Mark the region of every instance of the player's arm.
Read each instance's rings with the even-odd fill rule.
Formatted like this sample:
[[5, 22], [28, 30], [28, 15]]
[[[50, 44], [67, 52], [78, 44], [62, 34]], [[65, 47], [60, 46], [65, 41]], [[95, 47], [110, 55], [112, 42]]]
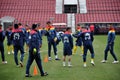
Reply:
[[40, 32], [38, 30], [37, 34], [38, 32], [38, 38], [40, 46], [41, 48], [42, 44], [42, 37]]
[[47, 30], [44, 31], [45, 36], [49, 36], [49, 31]]
[[94, 40], [93, 33], [91, 33], [91, 39], [93, 43]]
[[2, 35], [2, 41], [4, 41], [5, 37], [5, 32], [3, 30]]
[[115, 37], [115, 33], [112, 33], [110, 34], [111, 38], [109, 42], [110, 45], [113, 41], [114, 42]]
[[56, 43], [57, 39], [57, 33], [55, 29], [54, 31], [54, 40]]
[[76, 34], [72, 34], [73, 37], [78, 38], [78, 35]]
[[13, 31], [10, 37], [10, 40], [13, 40], [13, 36], [14, 34]]
[[72, 50], [73, 48], [73, 37], [71, 36], [70, 35], [69, 39]]
[[22, 31], [22, 35], [24, 40], [26, 41], [26, 33], [25, 32], [27, 31], [23, 30]]

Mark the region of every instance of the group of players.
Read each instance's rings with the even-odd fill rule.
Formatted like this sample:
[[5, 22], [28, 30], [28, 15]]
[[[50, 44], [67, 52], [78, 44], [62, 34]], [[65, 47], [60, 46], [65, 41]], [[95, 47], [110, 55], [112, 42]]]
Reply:
[[[27, 27], [23, 27], [21, 23], [17, 24], [14, 24], [14, 28], [11, 26], [10, 25], [6, 31], [3, 31], [2, 29], [2, 25], [0, 25], [0, 48], [2, 59], [2, 63], [7, 63], [4, 56], [4, 43], [5, 35], [7, 36], [8, 54], [10, 54], [10, 50], [12, 50], [12, 53], [14, 53], [14, 59], [17, 67], [23, 67], [23, 62], [25, 50], [24, 51], [24, 46], [25, 42], [28, 48], [29, 46], [29, 55], [28, 60], [26, 66], [26, 72], [25, 76], [27, 77], [31, 77], [29, 70], [31, 65], [34, 60], [34, 58], [36, 62], [40, 71], [41, 75], [42, 76], [46, 76], [48, 75], [47, 72], [44, 72], [42, 67], [40, 55], [40, 49], [42, 46], [42, 37], [43, 35], [47, 36], [48, 48], [48, 60], [50, 61], [52, 60], [51, 55], [51, 47], [53, 46], [54, 53], [55, 57], [55, 60], [59, 61], [57, 50], [57, 46], [61, 40], [63, 43], [63, 66], [66, 66], [66, 56], [68, 56], [68, 66], [71, 67], [71, 57], [72, 53], [75, 54], [78, 46], [81, 47], [83, 59], [84, 64], [82, 65], [85, 67], [87, 66], [86, 61], [87, 51], [89, 50], [91, 54], [91, 63], [93, 66], [95, 65], [94, 60], [94, 51], [93, 44], [94, 36], [93, 38], [94, 33], [94, 29], [92, 24], [90, 27], [82, 27], [81, 29], [80, 25], [77, 25], [76, 32], [72, 34], [71, 32], [71, 28], [69, 27], [67, 27], [65, 32], [63, 33], [59, 33], [59, 35], [58, 36], [54, 26], [52, 26], [52, 24], [49, 20], [46, 24], [48, 25], [43, 29], [37, 24], [33, 24], [31, 28], [27, 25], [25, 26]], [[118, 61], [116, 56], [114, 52], [114, 46], [115, 34], [115, 30], [113, 26], [110, 26], [108, 34], [108, 40], [104, 55], [104, 59], [100, 62], [104, 63], [107, 62], [107, 57], [109, 49], [110, 50], [112, 57], [113, 55], [114, 61], [113, 63], [117, 63], [120, 61]], [[20, 59], [20, 64], [17, 57], [18, 53], [19, 49], [21, 54]], [[76, 39], [76, 43], [74, 47], [73, 45], [73, 37], [77, 38]], [[13, 46], [13, 48], [11, 49], [10, 48], [12, 44]], [[26, 49], [27, 51], [27, 48]]]

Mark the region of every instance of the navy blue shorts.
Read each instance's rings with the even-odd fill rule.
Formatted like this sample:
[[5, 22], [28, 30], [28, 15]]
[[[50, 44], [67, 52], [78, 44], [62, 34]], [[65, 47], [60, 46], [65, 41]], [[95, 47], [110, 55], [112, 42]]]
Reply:
[[72, 55], [72, 49], [69, 47], [64, 47], [63, 54], [64, 56], [68, 56]]

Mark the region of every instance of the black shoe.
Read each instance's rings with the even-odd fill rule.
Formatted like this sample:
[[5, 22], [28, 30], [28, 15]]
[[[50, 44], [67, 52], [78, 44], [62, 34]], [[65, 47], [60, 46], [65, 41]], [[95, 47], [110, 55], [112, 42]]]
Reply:
[[48, 74], [46, 71], [45, 73], [40, 76], [47, 76]]
[[28, 74], [26, 74], [25, 77], [32, 77], [32, 75]]
[[61, 60], [58, 58], [54, 59], [57, 60]]

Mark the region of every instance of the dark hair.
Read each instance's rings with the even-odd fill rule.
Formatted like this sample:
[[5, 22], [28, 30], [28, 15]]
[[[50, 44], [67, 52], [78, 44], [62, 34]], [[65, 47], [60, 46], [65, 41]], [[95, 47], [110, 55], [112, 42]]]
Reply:
[[23, 24], [19, 23], [17, 24], [20, 26]]
[[77, 26], [80, 26], [80, 24], [77, 24]]
[[42, 24], [38, 23], [36, 24], [39, 26]]
[[27, 24], [24, 26], [29, 27], [29, 25]]
[[32, 29], [35, 29], [37, 26], [37, 24], [33, 24], [32, 27]]
[[14, 28], [17, 29], [18, 29], [18, 24], [14, 24]]
[[51, 22], [49, 21], [47, 21], [46, 24], [51, 24]]
[[115, 30], [113, 26], [111, 26], [110, 25], [109, 30]]
[[12, 27], [10, 27], [9, 30], [12, 30]]
[[66, 31], [71, 30], [71, 27], [67, 27], [66, 30]]

